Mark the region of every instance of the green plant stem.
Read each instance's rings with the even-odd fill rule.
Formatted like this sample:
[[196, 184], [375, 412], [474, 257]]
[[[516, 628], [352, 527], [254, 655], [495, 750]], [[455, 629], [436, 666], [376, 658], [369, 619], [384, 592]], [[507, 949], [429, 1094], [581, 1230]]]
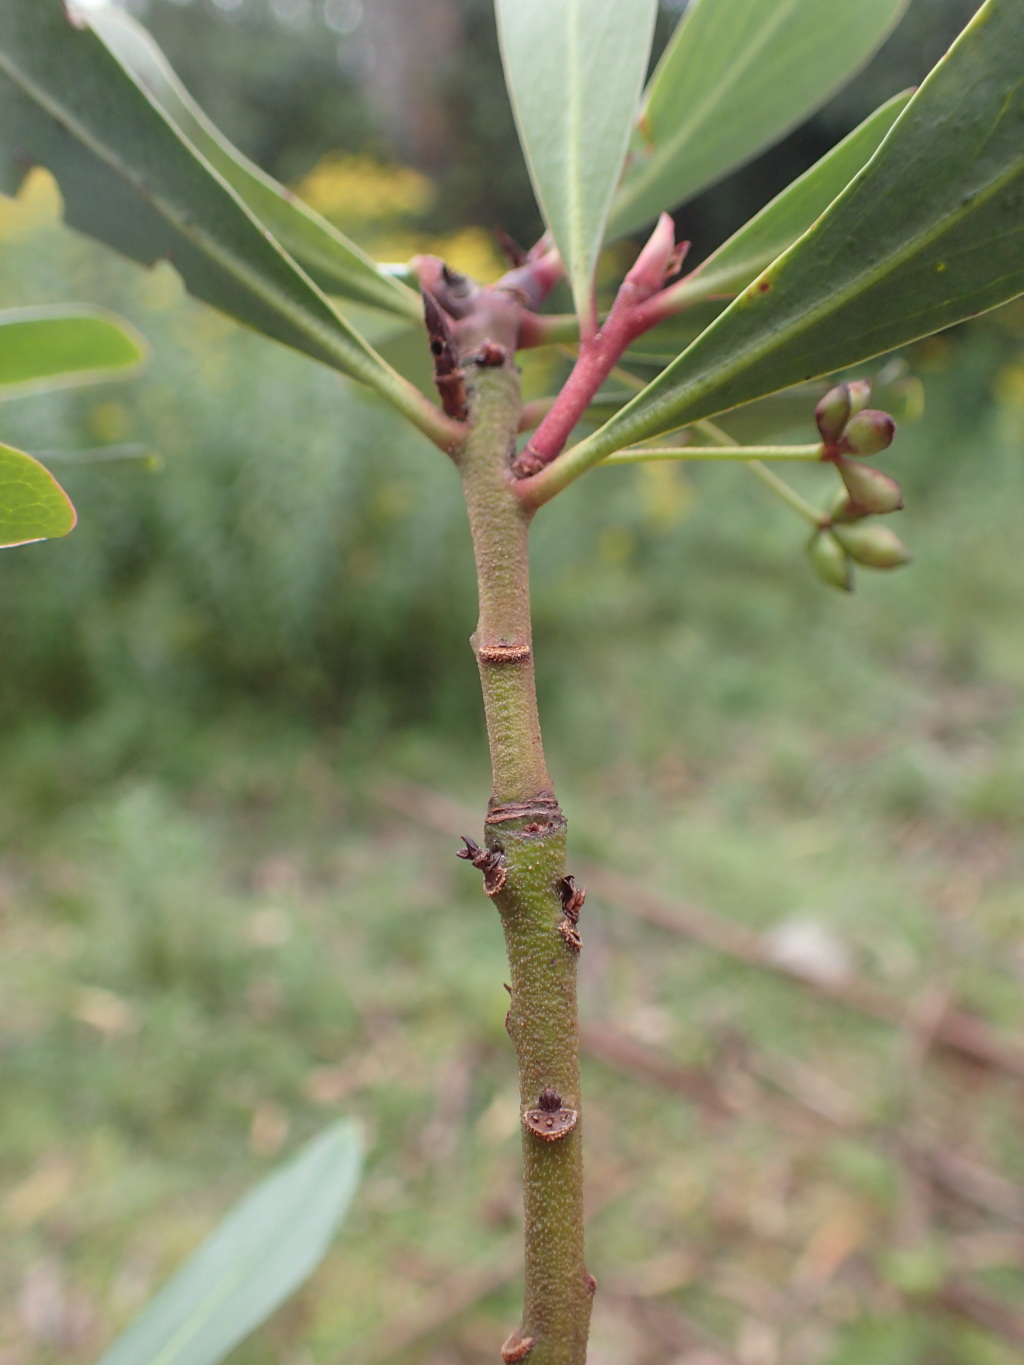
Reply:
[[605, 458], [598, 467], [602, 467], [653, 460], [743, 460], [752, 465], [764, 460], [775, 461], [821, 461], [821, 443], [814, 445], [719, 446], [683, 446], [627, 448]]
[[[542, 1091], [556, 1091], [563, 1106], [580, 1111], [580, 1086], [576, 983], [577, 953], [558, 929], [564, 918], [560, 883], [565, 871], [566, 822], [556, 802], [543, 756], [534, 684], [527, 547], [530, 512], [513, 492], [509, 457], [521, 412], [518, 374], [511, 360], [499, 366], [467, 366], [471, 432], [459, 457], [477, 564], [480, 613], [473, 646], [478, 660], [492, 761], [493, 789], [485, 824], [485, 846], [504, 859], [505, 881], [493, 897], [503, 923], [511, 980], [507, 1026], [519, 1064], [521, 1112], [536, 1108]], [[581, 1124], [557, 1141], [544, 1141], [523, 1125], [525, 1243], [525, 1292], [521, 1336], [532, 1339], [530, 1365], [584, 1365], [593, 1287], [584, 1265]]]

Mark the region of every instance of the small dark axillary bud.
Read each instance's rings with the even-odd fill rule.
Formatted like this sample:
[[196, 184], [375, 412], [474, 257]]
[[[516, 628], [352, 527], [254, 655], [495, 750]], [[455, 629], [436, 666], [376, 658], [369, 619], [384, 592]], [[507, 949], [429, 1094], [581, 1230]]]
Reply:
[[902, 491], [898, 483], [890, 476], [871, 466], [841, 457], [836, 463], [852, 503], [864, 512], [880, 515], [900, 510], [904, 504]]
[[508, 354], [503, 346], [490, 340], [486, 340], [475, 357], [476, 363], [482, 367], [497, 367], [503, 365], [508, 358]]
[[578, 1115], [576, 1110], [563, 1105], [561, 1097], [554, 1089], [547, 1087], [539, 1094], [537, 1107], [527, 1110], [523, 1115], [523, 1122], [530, 1132], [545, 1142], [554, 1142], [567, 1136], [576, 1126]]
[[886, 449], [891, 445], [895, 432], [895, 422], [891, 415], [880, 410], [866, 409], [851, 417], [844, 430], [841, 445], [841, 453], [851, 453], [863, 457], [870, 457]]
[[513, 475], [517, 478], [524, 478], [532, 476], [544, 468], [547, 462], [544, 457], [534, 450], [528, 442], [521, 452], [513, 457], [512, 466]]
[[836, 526], [834, 534], [851, 558], [863, 565], [879, 569], [893, 569], [907, 564], [912, 559], [904, 545], [889, 527], [876, 525]]
[[577, 886], [573, 875], [567, 875], [559, 880], [559, 890], [565, 915], [574, 925], [578, 922], [580, 914], [586, 895], [586, 888]]
[[485, 892], [490, 897], [496, 896], [503, 888], [507, 879], [507, 866], [502, 850], [498, 848], [488, 850], [480, 847], [472, 839], [461, 835], [465, 848], [457, 851], [456, 856], [469, 862], [482, 872]]
[[558, 925], [558, 931], [566, 943], [573, 952], [578, 953], [582, 950], [582, 940], [578, 927], [566, 917]]
[[851, 404], [849, 386], [844, 383], [829, 390], [818, 403], [815, 412], [815, 419], [823, 441], [828, 445], [834, 445], [841, 437], [851, 413]]
[[808, 546], [808, 550], [815, 569], [822, 581], [831, 586], [850, 592], [853, 588], [852, 570], [849, 558], [839, 541], [831, 531], [821, 530], [813, 536]]
[[516, 1329], [507, 1339], [501, 1349], [501, 1359], [504, 1365], [513, 1365], [517, 1362], [524, 1361], [533, 1349], [534, 1341], [532, 1337], [524, 1335], [520, 1329]]
[[570, 949], [577, 953], [581, 951], [582, 940], [577, 926], [586, 895], [586, 888], [577, 886], [573, 875], [566, 875], [559, 880], [558, 887], [565, 918], [556, 927]]

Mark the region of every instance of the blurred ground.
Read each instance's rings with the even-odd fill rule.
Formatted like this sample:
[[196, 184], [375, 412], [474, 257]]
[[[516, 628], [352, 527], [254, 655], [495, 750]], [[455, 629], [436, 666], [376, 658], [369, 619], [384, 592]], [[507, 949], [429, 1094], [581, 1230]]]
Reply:
[[[122, 309], [154, 345], [150, 374], [130, 384], [3, 405], [3, 439], [59, 454], [134, 441], [159, 452], [165, 465], [60, 466], [82, 518], [69, 541], [9, 551], [0, 561], [0, 1096], [0, 1365], [90, 1362], [234, 1198], [303, 1138], [340, 1112], [360, 1117], [370, 1145], [368, 1174], [337, 1245], [309, 1287], [233, 1357], [242, 1365], [483, 1364], [514, 1322], [518, 1297], [517, 1110], [498, 923], [454, 849], [488, 795], [470, 635], [474, 614], [469, 548], [453, 476], [434, 452], [337, 379], [183, 301], [169, 272], [140, 273], [64, 233], [41, 181], [30, 204], [0, 213], [2, 304], [89, 299]], [[1024, 611], [1024, 316], [1018, 307], [910, 351], [927, 402], [883, 462], [908, 493], [898, 528], [916, 562], [896, 575], [862, 573], [851, 601], [817, 584], [803, 554], [804, 529], [740, 470], [596, 470], [537, 520], [537, 661], [551, 764], [571, 826], [572, 866], [592, 883], [582, 923], [591, 1268], [598, 1279], [592, 1365], [1008, 1365], [1024, 1357], [1024, 1160], [1022, 1156]], [[402, 782], [439, 794], [432, 822], [410, 820]], [[987, 1024], [992, 1065], [965, 1055], [966, 1018]], [[662, 892], [693, 935], [674, 932], [641, 887]], [[823, 470], [800, 485], [824, 498]]]

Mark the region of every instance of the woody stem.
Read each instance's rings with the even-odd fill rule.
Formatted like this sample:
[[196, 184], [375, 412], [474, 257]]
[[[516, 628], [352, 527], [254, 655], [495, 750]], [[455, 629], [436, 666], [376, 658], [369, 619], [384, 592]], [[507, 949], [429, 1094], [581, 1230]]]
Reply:
[[[501, 918], [509, 963], [511, 1000], [506, 1023], [518, 1060], [524, 1161], [525, 1291], [522, 1324], [504, 1345], [503, 1360], [530, 1359], [531, 1365], [584, 1365], [593, 1286], [584, 1264], [579, 1054], [576, 988], [577, 949], [565, 929], [564, 891], [566, 823], [556, 801], [544, 761], [534, 683], [527, 546], [531, 512], [515, 494], [510, 460], [521, 411], [518, 373], [510, 356], [501, 365], [467, 366], [466, 384], [470, 432], [458, 458], [473, 538], [479, 587], [479, 623], [472, 642], [479, 668], [491, 755], [493, 789], [485, 822], [485, 843], [505, 873], [487, 881]], [[548, 1126], [565, 1135], [538, 1135], [528, 1115], [543, 1103], [554, 1116]]]

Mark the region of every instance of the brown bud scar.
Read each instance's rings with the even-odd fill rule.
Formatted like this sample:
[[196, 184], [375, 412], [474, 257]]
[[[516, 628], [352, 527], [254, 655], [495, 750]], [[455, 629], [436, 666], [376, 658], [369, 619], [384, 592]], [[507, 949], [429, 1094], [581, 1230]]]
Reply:
[[538, 1107], [527, 1110], [523, 1115], [523, 1122], [530, 1132], [545, 1142], [555, 1142], [569, 1135], [577, 1124], [578, 1114], [576, 1110], [563, 1105], [559, 1093], [549, 1087], [542, 1091], [538, 1099]]
[[464, 372], [460, 369], [456, 369], [446, 374], [435, 371], [435, 384], [442, 402], [442, 407], [446, 415], [458, 421], [464, 421], [468, 415], [468, 407], [464, 382]]
[[532, 1337], [523, 1335], [520, 1329], [516, 1329], [507, 1339], [501, 1349], [501, 1359], [504, 1365], [512, 1365], [516, 1362], [523, 1361], [532, 1352], [534, 1341]]
[[570, 949], [576, 953], [580, 953], [582, 946], [582, 940], [578, 928], [568, 919], [564, 919], [558, 925], [558, 931]]
[[459, 366], [452, 343], [452, 335], [449, 318], [435, 297], [426, 287], [421, 285], [424, 314], [430, 349], [434, 359], [434, 380], [439, 392], [445, 414], [457, 420], [465, 420], [468, 411], [463, 372]]
[[586, 893], [586, 887], [576, 887], [575, 878], [571, 875], [567, 875], [560, 879], [558, 884], [564, 912], [567, 918], [574, 924], [578, 922], [581, 909], [585, 901]]
[[485, 824], [490, 825], [505, 823], [507, 821], [550, 813], [552, 818], [549, 818], [545, 827], [551, 828], [560, 821], [561, 811], [554, 796], [542, 794], [524, 802], [508, 802], [495, 805], [485, 817]]
[[512, 463], [512, 471], [516, 478], [527, 478], [539, 472], [545, 467], [548, 461], [528, 443]]
[[508, 353], [504, 347], [487, 339], [473, 358], [476, 364], [482, 367], [498, 367], [504, 364], [508, 358]]
[[466, 848], [457, 851], [456, 856], [472, 863], [483, 875], [484, 890], [488, 896], [495, 897], [503, 888], [507, 879], [507, 865], [502, 850], [496, 847], [492, 850], [481, 848], [472, 839], [461, 835]]
[[530, 659], [532, 655], [531, 646], [526, 644], [500, 644], [479, 647], [477, 657], [480, 662], [490, 664], [501, 664], [523, 662]]

